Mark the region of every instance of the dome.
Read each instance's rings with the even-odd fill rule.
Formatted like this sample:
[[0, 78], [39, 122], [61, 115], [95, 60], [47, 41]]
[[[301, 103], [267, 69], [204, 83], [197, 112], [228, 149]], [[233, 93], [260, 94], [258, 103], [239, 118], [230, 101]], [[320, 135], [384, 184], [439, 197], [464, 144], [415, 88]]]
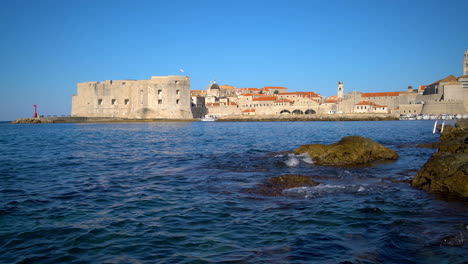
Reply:
[[214, 83], [215, 84], [210, 85], [209, 89], [213, 90], [214, 89], [218, 89], [219, 91], [220, 88], [218, 84]]
[[220, 88], [216, 81], [216, 79], [209, 87], [210, 90], [216, 89], [220, 90]]

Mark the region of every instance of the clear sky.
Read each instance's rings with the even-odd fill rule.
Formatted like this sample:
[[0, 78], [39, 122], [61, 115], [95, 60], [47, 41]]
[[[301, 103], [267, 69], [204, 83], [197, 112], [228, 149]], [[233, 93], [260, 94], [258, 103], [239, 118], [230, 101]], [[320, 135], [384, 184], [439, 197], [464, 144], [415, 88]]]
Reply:
[[344, 80], [345, 92], [356, 90], [364, 92], [398, 91], [435, 81], [451, 74], [461, 76], [463, 53], [468, 47], [468, 1], [395, 0], [305, 1], [290, 0], [276, 1], [237, 0], [233, 1], [173, 0], [158, 1], [78, 0], [2, 0], [0, 12], [0, 121], [32, 116], [34, 103], [39, 105], [39, 115], [69, 115], [71, 111], [71, 96], [75, 93], [77, 82], [131, 79], [148, 79], [155, 76], [180, 74], [181, 67], [191, 79], [191, 89], [205, 89], [214, 78], [220, 83], [241, 87], [286, 86], [292, 91], [312, 91], [328, 96], [336, 94], [337, 81]]

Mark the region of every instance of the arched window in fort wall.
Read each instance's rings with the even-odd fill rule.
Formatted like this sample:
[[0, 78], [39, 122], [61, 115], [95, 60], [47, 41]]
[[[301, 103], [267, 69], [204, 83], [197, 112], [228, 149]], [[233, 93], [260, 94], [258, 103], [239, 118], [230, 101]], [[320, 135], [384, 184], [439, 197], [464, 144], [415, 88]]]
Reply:
[[97, 104], [100, 105], [104, 104], [103, 103], [103, 99], [98, 99], [98, 100]]
[[128, 105], [129, 103], [129, 99], [125, 99], [124, 102], [125, 105]]

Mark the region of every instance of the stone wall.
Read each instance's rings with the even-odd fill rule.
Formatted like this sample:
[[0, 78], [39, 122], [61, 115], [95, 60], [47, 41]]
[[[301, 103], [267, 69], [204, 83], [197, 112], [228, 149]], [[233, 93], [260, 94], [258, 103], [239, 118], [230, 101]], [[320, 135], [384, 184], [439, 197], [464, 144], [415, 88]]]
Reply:
[[466, 114], [468, 113], [465, 108], [464, 106], [464, 102], [447, 102], [444, 101], [440, 102], [425, 102], [421, 113], [425, 115], [430, 115], [449, 114]]
[[145, 80], [113, 80], [101, 82], [86, 82], [77, 84], [77, 95], [73, 95], [72, 100], [72, 116], [83, 117], [111, 117], [126, 118], [147, 119], [151, 118], [176, 119], [192, 118], [191, 108], [190, 87], [190, 78], [183, 76], [160, 76]]
[[400, 104], [399, 111], [400, 114], [405, 115], [409, 115], [407, 114], [414, 115], [418, 115], [422, 113], [422, 110], [424, 105], [422, 104]]

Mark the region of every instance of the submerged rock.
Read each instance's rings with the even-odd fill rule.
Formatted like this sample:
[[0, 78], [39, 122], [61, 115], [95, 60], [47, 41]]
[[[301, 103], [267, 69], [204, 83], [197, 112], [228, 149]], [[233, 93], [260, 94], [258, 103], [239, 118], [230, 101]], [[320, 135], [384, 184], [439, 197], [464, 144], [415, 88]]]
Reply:
[[465, 242], [464, 236], [462, 232], [459, 232], [458, 234], [447, 236], [440, 239], [440, 241], [439, 245], [441, 246], [445, 246], [460, 247], [464, 245], [464, 240]]
[[310, 177], [302, 175], [297, 175], [292, 174], [288, 175], [285, 175], [273, 177], [260, 184], [254, 188], [244, 190], [247, 191], [245, 192], [269, 196], [281, 196], [284, 190], [293, 188], [302, 187], [313, 187], [319, 185], [320, 183], [313, 181]]
[[397, 152], [371, 140], [368, 138], [357, 136], [350, 136], [342, 138], [339, 142], [330, 145], [316, 144], [304, 145], [293, 151], [298, 154], [307, 153], [317, 165], [333, 165], [338, 166], [360, 164], [365, 164], [377, 160], [382, 160], [387, 159], [394, 160], [398, 158]]

